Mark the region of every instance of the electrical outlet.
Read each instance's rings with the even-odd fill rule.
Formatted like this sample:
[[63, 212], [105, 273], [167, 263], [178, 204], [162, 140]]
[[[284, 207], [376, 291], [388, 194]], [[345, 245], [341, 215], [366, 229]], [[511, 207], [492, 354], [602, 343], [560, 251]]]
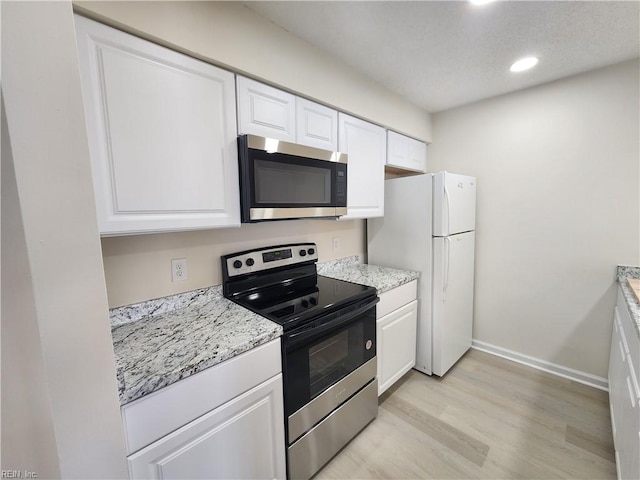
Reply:
[[172, 282], [176, 282], [180, 281], [187, 280], [188, 276], [187, 266], [187, 262], [186, 257], [182, 259], [172, 259], [171, 263], [172, 269]]
[[333, 237], [333, 250], [334, 252], [339, 250], [340, 246], [340, 238], [338, 237]]

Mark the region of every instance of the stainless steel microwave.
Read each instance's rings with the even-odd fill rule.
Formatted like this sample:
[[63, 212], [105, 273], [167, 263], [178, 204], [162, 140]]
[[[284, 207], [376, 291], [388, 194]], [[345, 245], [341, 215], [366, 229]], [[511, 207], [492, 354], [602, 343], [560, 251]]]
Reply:
[[240, 135], [238, 139], [241, 206], [242, 223], [287, 219], [306, 218], [338, 217], [347, 213], [347, 154], [330, 151], [253, 135]]

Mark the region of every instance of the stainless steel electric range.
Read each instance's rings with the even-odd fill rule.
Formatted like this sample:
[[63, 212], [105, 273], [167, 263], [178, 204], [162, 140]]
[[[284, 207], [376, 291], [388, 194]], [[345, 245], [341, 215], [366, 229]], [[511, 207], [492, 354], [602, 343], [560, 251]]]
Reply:
[[293, 479], [308, 479], [313, 475], [377, 415], [376, 340], [376, 304], [379, 300], [375, 288], [317, 275], [316, 264], [318, 258], [317, 247], [314, 243], [300, 243], [245, 251], [221, 257], [223, 276], [223, 291], [225, 297], [283, 326], [282, 356], [288, 476]]

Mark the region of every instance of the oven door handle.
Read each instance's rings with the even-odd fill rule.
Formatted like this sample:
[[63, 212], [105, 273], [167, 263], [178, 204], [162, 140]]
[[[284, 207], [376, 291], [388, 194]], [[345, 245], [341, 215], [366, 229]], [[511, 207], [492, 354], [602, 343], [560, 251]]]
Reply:
[[341, 326], [350, 322], [354, 318], [361, 315], [368, 310], [374, 307], [380, 300], [377, 295], [374, 299], [368, 302], [363, 306], [354, 311], [348, 313], [335, 319], [335, 320], [317, 327], [306, 329], [300, 332], [292, 332], [284, 335], [286, 343], [287, 349], [300, 343], [309, 338]]

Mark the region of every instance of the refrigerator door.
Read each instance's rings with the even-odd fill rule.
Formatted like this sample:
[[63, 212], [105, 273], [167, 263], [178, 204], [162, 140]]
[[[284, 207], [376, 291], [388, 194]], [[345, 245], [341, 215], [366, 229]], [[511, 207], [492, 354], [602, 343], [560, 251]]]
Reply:
[[434, 256], [433, 265], [433, 293], [432, 298], [433, 320], [433, 352], [432, 365], [433, 373], [440, 376], [444, 375], [453, 365], [471, 346], [473, 315], [474, 257], [475, 232], [468, 232], [448, 237], [434, 238], [433, 247]]
[[434, 207], [433, 218], [433, 236], [442, 237], [464, 232], [475, 230], [476, 177], [441, 172], [434, 175], [433, 202]]

